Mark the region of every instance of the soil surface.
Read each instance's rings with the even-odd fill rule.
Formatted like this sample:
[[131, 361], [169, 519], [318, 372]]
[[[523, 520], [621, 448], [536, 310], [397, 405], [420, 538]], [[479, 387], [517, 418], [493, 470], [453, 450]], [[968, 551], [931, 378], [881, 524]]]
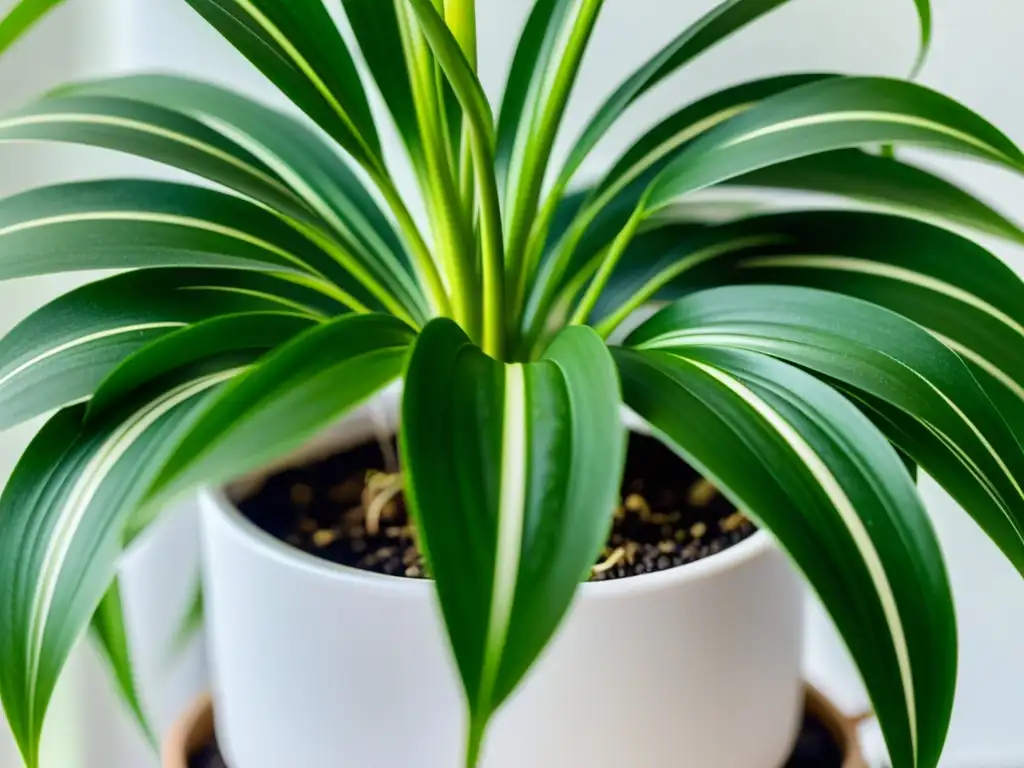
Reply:
[[[835, 739], [826, 726], [817, 719], [809, 715], [805, 717], [804, 724], [793, 755], [783, 768], [842, 768], [843, 754]], [[228, 768], [215, 744], [203, 750], [190, 761], [190, 768]]]
[[[274, 536], [302, 550], [333, 562], [390, 575], [422, 579], [427, 576], [409, 520], [394, 445], [368, 444], [317, 463], [288, 470], [268, 479], [256, 493], [240, 503], [240, 508], [256, 524]], [[597, 581], [628, 577], [685, 565], [725, 550], [754, 534], [755, 528], [712, 484], [654, 439], [634, 434], [630, 441], [621, 495], [608, 542], [593, 568], [591, 579]]]

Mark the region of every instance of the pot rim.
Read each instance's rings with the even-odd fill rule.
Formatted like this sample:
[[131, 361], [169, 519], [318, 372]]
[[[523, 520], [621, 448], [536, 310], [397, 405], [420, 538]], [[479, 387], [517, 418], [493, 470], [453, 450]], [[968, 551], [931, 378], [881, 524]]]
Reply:
[[[206, 487], [200, 491], [200, 503], [209, 510], [213, 510], [230, 527], [232, 534], [261, 555], [289, 568], [300, 570], [334, 582], [356, 583], [387, 594], [404, 596], [431, 595], [433, 591], [433, 580], [383, 574], [332, 562], [303, 551], [270, 534], [248, 519], [231, 499], [226, 489]], [[773, 539], [763, 530], [759, 530], [742, 542], [695, 562], [652, 573], [598, 582], [586, 582], [580, 585], [580, 596], [589, 600], [618, 598], [639, 595], [680, 585], [704, 581], [776, 550]]]

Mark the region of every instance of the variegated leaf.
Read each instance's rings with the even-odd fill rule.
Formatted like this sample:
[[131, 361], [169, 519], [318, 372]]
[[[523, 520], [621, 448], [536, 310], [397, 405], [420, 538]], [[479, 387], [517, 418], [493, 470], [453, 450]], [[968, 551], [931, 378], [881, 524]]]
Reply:
[[[559, 624], [579, 585], [597, 558], [609, 530], [624, 461], [625, 433], [619, 412], [619, 384], [608, 351], [590, 329], [568, 329], [558, 336], [538, 363], [505, 365], [488, 357], [452, 322], [438, 319], [426, 327], [417, 341], [406, 378], [401, 446], [408, 495], [438, 592], [471, 713], [467, 765], [475, 765], [489, 719], [523, 678]], [[555, 464], [546, 459], [554, 454], [564, 458]], [[451, 487], [464, 489], [453, 496]]]
[[771, 358], [747, 352], [693, 349], [680, 356], [661, 351], [616, 351], [626, 401], [680, 455], [707, 476], [745, 512], [770, 531], [817, 592], [845, 640], [864, 678], [896, 768], [937, 765], [949, 723], [956, 679], [956, 628], [949, 585], [936, 538], [905, 465], [869, 420], [839, 394], [810, 375]]

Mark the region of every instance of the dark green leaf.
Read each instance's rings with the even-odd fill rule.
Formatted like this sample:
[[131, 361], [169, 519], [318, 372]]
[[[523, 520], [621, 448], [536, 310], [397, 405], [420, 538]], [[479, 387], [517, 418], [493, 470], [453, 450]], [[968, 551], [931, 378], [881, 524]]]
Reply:
[[836, 195], [878, 206], [884, 210], [919, 218], [958, 225], [1018, 242], [1024, 242], [1024, 234], [1019, 226], [974, 196], [946, 180], [927, 171], [894, 159], [877, 156], [858, 150], [838, 150], [774, 165], [728, 180], [726, 184]]
[[[0, 428], [5, 428], [90, 397], [103, 379], [125, 358], [146, 345], [192, 323], [235, 313], [297, 311], [308, 303], [310, 316], [314, 318], [318, 305], [323, 313], [330, 310], [332, 302], [317, 292], [268, 273], [254, 273], [240, 270], [162, 269], [122, 274], [83, 286], [54, 300], [22, 321], [0, 341]], [[334, 302], [332, 315], [344, 309]]]
[[868, 419], [833, 389], [793, 367], [757, 354], [692, 348], [683, 358], [663, 352], [616, 351], [626, 402], [655, 428], [664, 440], [772, 534], [805, 575], [834, 620], [864, 678], [896, 768], [937, 765], [949, 721], [956, 678], [956, 628], [949, 585], [936, 538], [912, 482], [898, 456]]
[[437, 319], [425, 328], [415, 346], [406, 379], [401, 447], [409, 497], [438, 593], [472, 715], [468, 764], [473, 766], [489, 718], [515, 688], [550, 639], [598, 555], [610, 528], [624, 459], [625, 433], [619, 412], [619, 389], [613, 363], [601, 340], [587, 328], [570, 328], [559, 334], [538, 363], [505, 365], [487, 356], [451, 321]]
[[1019, 170], [1024, 169], [1024, 155], [1006, 136], [972, 111], [947, 97], [913, 83], [874, 77], [834, 78], [792, 89], [766, 100], [701, 137], [680, 153], [652, 184], [645, 207], [652, 212], [666, 206], [683, 195], [774, 164], [827, 151], [885, 142], [923, 145], [961, 153]]
[[288, 97], [337, 141], [360, 163], [369, 167], [381, 167], [381, 149], [371, 111], [355, 64], [343, 39], [321, 0], [290, 0], [286, 3], [275, 0], [187, 0], [190, 6], [210, 23]]
[[409, 327], [392, 317], [384, 315], [349, 315], [321, 325], [302, 334], [263, 359], [260, 365], [223, 392], [190, 428], [176, 446], [148, 493], [149, 508], [157, 508], [162, 502], [200, 484], [225, 482], [281, 457], [302, 446], [307, 440], [399, 377], [413, 334]]
[[[736, 286], [700, 292], [675, 302], [635, 331], [627, 343], [686, 354], [694, 347], [736, 348], [756, 351], [792, 362], [838, 382], [858, 395], [867, 394], [869, 407], [877, 400], [887, 407], [874, 409], [913, 439], [904, 443], [902, 434], [892, 435], [899, 446], [954, 495], [1018, 568], [1024, 573], [1024, 450], [962, 360], [921, 327], [892, 312], [860, 300], [830, 292], [790, 286]], [[918, 423], [909, 425], [887, 414], [892, 409]]]
[[159, 747], [159, 739], [153, 732], [142, 704], [136, 684], [125, 624], [124, 613], [119, 582], [116, 578], [105, 595], [93, 617], [91, 626], [96, 645], [109, 666], [123, 701], [156, 752]]
[[231, 90], [179, 76], [163, 75], [141, 75], [86, 82], [63, 88], [60, 94], [126, 98], [150, 103], [201, 120], [260, 159], [277, 174], [279, 179], [318, 216], [331, 235], [373, 278], [389, 288], [422, 321], [425, 310], [421, 291], [413, 278], [406, 253], [391, 223], [359, 178], [316, 131], [293, 119]]

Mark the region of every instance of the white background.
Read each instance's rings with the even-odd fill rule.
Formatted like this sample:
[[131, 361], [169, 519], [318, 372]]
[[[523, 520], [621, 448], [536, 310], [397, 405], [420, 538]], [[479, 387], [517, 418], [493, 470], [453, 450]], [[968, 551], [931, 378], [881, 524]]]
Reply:
[[[945, 765], [972, 768], [1024, 767], [1024, 585], [968, 520], [932, 486], [925, 489], [950, 560], [961, 630], [961, 669], [959, 697]], [[596, 165], [601, 165], [638, 130], [669, 110], [710, 90], [748, 78], [793, 70], [837, 70], [896, 75], [907, 72], [914, 54], [915, 24], [912, 0], [797, 0], [707, 56], [644, 101], [601, 148]], [[178, 69], [230, 83], [276, 98], [267, 85], [195, 18], [183, 0], [75, 0], [0, 66], [0, 105], [6, 107], [58, 78], [114, 69]], [[1023, 0], [934, 0], [936, 21], [934, 54], [921, 79], [961, 100], [997, 124], [1019, 143], [1024, 143], [1024, 105], [1021, 100]], [[608, 91], [655, 47], [716, 3], [712, 0], [609, 0], [569, 116], [570, 128], [577, 128]], [[123, 725], [112, 725], [108, 694], [90, 659], [77, 659], [50, 728], [66, 744], [106, 745], [107, 753], [79, 751], [78, 758], [51, 753], [47, 768], [144, 768]], [[106, 154], [0, 147], [0, 192], [68, 174], [88, 176], [126, 165]], [[484, 80], [493, 94], [500, 93], [503, 72], [528, 0], [479, 0]], [[991, 169], [945, 159], [933, 162], [1018, 219], [1024, 222], [1024, 181]], [[56, 279], [0, 287], [0, 328], [5, 328], [68, 281]], [[5, 475], [30, 432], [23, 429], [0, 437], [0, 477]], [[832, 667], [827, 654], [816, 657], [814, 671], [821, 672], [823, 658], [837, 692], [853, 705], [857, 698], [838, 667]], [[18, 765], [0, 737], [0, 767]], [[1016, 267], [1024, 266], [1021, 254], [996, 246]], [[560, 145], [562, 151], [576, 131], [566, 130]]]

